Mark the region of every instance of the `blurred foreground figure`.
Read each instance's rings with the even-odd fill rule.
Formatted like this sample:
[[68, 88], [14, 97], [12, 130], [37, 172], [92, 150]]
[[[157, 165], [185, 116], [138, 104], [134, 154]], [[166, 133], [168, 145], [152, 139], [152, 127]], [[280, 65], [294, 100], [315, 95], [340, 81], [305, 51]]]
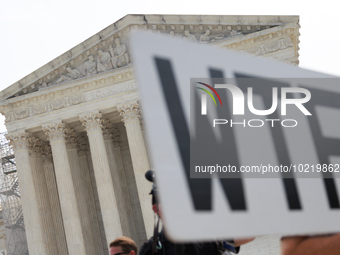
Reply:
[[[158, 215], [158, 220], [155, 225], [154, 236], [142, 245], [139, 255], [150, 255], [154, 254], [161, 255], [216, 255], [224, 254], [225, 255], [234, 253], [238, 253], [240, 245], [244, 244], [253, 240], [254, 239], [248, 239], [225, 241], [206, 242], [202, 243], [197, 243], [175, 244], [168, 240], [165, 233], [163, 228], [160, 233], [158, 230], [159, 222], [162, 217], [161, 205], [159, 204], [157, 196], [157, 188], [155, 182], [150, 193], [152, 196], [152, 208], [155, 214]], [[154, 172], [150, 170], [145, 174], [146, 179], [154, 183]]]
[[340, 234], [334, 234], [336, 235], [320, 236], [316, 236], [310, 237], [306, 236], [284, 237], [281, 242], [281, 247], [282, 255], [340, 255]]
[[110, 255], [121, 255], [125, 254], [132, 255], [136, 255], [138, 250], [136, 245], [134, 241], [131, 239], [127, 237], [123, 236], [116, 239], [110, 243]]

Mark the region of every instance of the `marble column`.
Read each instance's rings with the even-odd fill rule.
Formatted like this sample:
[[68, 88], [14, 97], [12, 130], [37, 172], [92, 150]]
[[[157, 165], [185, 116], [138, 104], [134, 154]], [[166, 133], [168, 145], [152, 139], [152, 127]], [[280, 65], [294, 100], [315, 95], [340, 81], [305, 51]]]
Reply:
[[34, 186], [36, 193], [36, 199], [38, 204], [38, 208], [42, 224], [46, 247], [48, 251], [46, 254], [57, 255], [59, 254], [57, 245], [53, 219], [46, 182], [43, 163], [42, 156], [42, 150], [43, 144], [41, 140], [35, 137], [31, 137], [29, 145], [30, 149], [29, 156], [30, 154], [30, 163], [31, 163]]
[[60, 255], [64, 254], [68, 255], [67, 245], [63, 222], [58, 193], [53, 164], [51, 147], [48, 143], [43, 146], [42, 158], [44, 163], [44, 168], [45, 176], [49, 197], [50, 204], [51, 208], [57, 244]]
[[116, 127], [113, 132], [113, 150], [114, 156], [118, 169], [123, 169], [126, 179], [126, 183], [131, 204], [133, 215], [133, 219], [137, 235], [138, 236], [134, 239], [137, 245], [137, 246], [141, 246], [147, 239], [144, 222], [139, 200], [137, 188], [133, 170], [131, 158], [130, 153], [129, 153], [127, 158], [128, 162], [125, 162], [129, 165], [127, 168], [123, 162], [122, 145], [120, 134], [120, 130]]
[[[51, 239], [51, 229], [48, 229], [50, 225], [46, 225], [45, 219], [49, 219], [50, 208], [46, 204], [46, 197], [42, 194], [37, 194], [44, 191], [35, 186], [41, 182], [41, 178], [38, 177], [38, 180], [35, 180], [38, 169], [33, 169], [29, 154], [29, 143], [32, 139], [32, 136], [25, 130], [20, 131], [7, 134], [6, 137], [11, 143], [13, 147], [16, 160], [16, 165], [20, 186], [20, 190], [23, 213], [29, 253], [32, 255], [53, 254], [49, 246], [58, 250], [54, 242], [53, 244], [53, 236]], [[45, 208], [47, 211], [43, 211]], [[43, 172], [42, 175], [44, 177]]]
[[115, 135], [117, 139], [119, 137], [118, 130], [114, 128], [113, 124], [108, 120], [104, 120], [103, 124], [104, 126], [103, 130], [104, 140], [105, 145], [110, 167], [112, 179], [116, 196], [117, 203], [121, 206], [118, 208], [124, 236], [127, 236], [137, 241], [137, 235], [132, 208], [124, 170], [123, 166], [118, 167], [116, 156], [114, 152], [113, 139], [113, 135], [112, 133], [115, 129]]
[[86, 254], [85, 243], [82, 231], [79, 211], [78, 211], [74, 185], [72, 178], [70, 163], [68, 158], [65, 140], [65, 125], [62, 121], [50, 123], [43, 126], [43, 129], [51, 144], [54, 166], [60, 202], [63, 217], [65, 233], [68, 247], [69, 255], [73, 255]]
[[88, 211], [89, 221], [91, 228], [94, 244], [96, 250], [96, 254], [104, 255], [103, 245], [101, 240], [100, 227], [99, 229], [98, 219], [94, 197], [91, 180], [89, 169], [87, 161], [87, 156], [86, 154], [88, 146], [87, 144], [86, 137], [80, 135], [77, 140], [78, 152], [79, 165], [81, 170], [84, 187], [84, 194], [86, 198], [87, 207]]
[[125, 125], [127, 134], [129, 147], [136, 181], [140, 203], [147, 235], [148, 238], [152, 236], [153, 232], [153, 228], [154, 222], [153, 213], [151, 205], [151, 198], [149, 194], [152, 187], [151, 183], [145, 179], [145, 174], [150, 168], [150, 166], [143, 136], [140, 124], [140, 110], [137, 101], [133, 101], [128, 103], [116, 106]]
[[94, 172], [90, 149], [88, 146], [85, 151], [86, 153], [87, 164], [89, 169], [91, 183], [92, 187], [93, 195], [95, 203], [95, 207], [98, 219], [98, 224], [99, 226], [101, 239], [104, 252], [104, 254], [108, 254], [109, 252], [105, 232], [102, 215], [100, 207], [100, 205], [97, 187]]
[[66, 144], [67, 152], [71, 170], [72, 178], [74, 184], [77, 203], [82, 229], [83, 235], [85, 242], [86, 253], [89, 255], [93, 255], [97, 254], [94, 242], [94, 235], [98, 233], [93, 233], [93, 229], [91, 227], [91, 218], [89, 214], [88, 204], [87, 187], [85, 186], [84, 179], [78, 156], [77, 143], [78, 138], [76, 133], [74, 129], [70, 128], [66, 128]]
[[123, 235], [115, 193], [111, 176], [109, 163], [106, 151], [102, 129], [102, 114], [97, 111], [84, 114], [79, 116], [83, 126], [84, 126], [87, 133], [89, 142], [94, 171], [97, 187], [100, 204], [103, 220], [107, 241], [107, 245], [113, 240]]

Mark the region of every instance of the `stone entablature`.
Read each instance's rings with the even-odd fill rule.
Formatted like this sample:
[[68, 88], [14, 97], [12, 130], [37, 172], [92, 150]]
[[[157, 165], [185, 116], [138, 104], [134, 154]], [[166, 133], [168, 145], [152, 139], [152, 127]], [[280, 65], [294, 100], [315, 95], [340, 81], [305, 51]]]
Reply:
[[136, 83], [134, 79], [134, 74], [131, 67], [128, 67], [118, 73], [106, 73], [101, 75], [97, 75], [96, 78], [81, 79], [67, 84], [51, 87], [47, 90], [43, 90], [20, 97], [9, 99], [5, 101], [6, 105], [0, 105], [0, 112], [5, 115], [7, 123], [27, 118], [65, 108], [110, 96], [131, 91], [136, 89]]
[[148, 30], [151, 32], [159, 33], [182, 38], [203, 43], [215, 43], [221, 41], [226, 41], [241, 38], [250, 34], [288, 24], [298, 24], [298, 16], [225, 16], [203, 15], [128, 15], [50, 62], [1, 92], [0, 93], [0, 100], [4, 100], [11, 97], [24, 95], [52, 85], [68, 82], [77, 79], [90, 76], [102, 72], [123, 67], [130, 64], [131, 60], [129, 49], [128, 35], [131, 30], [136, 29]]
[[268, 29], [247, 35], [238, 38], [227, 40], [215, 43], [214, 45], [219, 47], [237, 51], [244, 54], [248, 54], [256, 56], [264, 56], [276, 59], [272, 54], [279, 51], [283, 51], [289, 49], [292, 51], [292, 54], [286, 54], [286, 56], [283, 60], [280, 56], [280, 61], [286, 62], [288, 63], [297, 65], [299, 62], [298, 58], [299, 56], [298, 52], [299, 48], [299, 31], [300, 25], [296, 23], [293, 23], [285, 25]]

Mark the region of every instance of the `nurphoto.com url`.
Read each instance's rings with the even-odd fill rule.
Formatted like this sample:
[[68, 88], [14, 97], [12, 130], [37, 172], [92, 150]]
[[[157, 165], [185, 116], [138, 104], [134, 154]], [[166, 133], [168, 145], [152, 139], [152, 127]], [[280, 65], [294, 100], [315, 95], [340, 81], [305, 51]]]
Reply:
[[258, 173], [264, 175], [268, 173], [327, 173], [340, 173], [340, 164], [304, 164], [276, 165], [266, 164], [247, 166], [243, 165], [238, 167], [230, 165], [221, 165], [215, 164], [217, 165], [203, 166], [195, 166], [195, 173], [208, 173], [212, 174], [219, 173]]

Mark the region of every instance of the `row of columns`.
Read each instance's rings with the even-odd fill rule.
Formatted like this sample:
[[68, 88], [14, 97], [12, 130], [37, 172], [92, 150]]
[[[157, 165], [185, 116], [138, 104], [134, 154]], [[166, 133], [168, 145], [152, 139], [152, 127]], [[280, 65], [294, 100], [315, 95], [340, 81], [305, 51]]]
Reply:
[[[8, 134], [7, 137], [12, 143], [15, 155], [20, 186], [27, 239], [30, 255], [54, 254], [52, 255], [94, 254], [103, 255], [111, 241], [123, 235], [137, 239], [137, 232], [124, 169], [119, 143], [117, 139], [119, 135], [112, 123], [102, 118], [102, 114], [98, 111], [81, 114], [79, 118], [87, 134], [87, 138], [78, 136], [74, 129], [68, 127], [61, 121], [44, 124], [42, 128], [50, 144], [45, 144], [39, 139], [24, 130]], [[152, 186], [145, 181], [144, 174], [150, 168], [140, 124], [140, 113], [137, 101], [117, 106], [126, 129], [131, 158], [147, 237], [152, 236], [153, 217], [150, 200], [148, 193]], [[99, 200], [100, 209], [95, 205]], [[102, 242], [104, 234], [107, 242]], [[88, 146], [90, 150], [90, 156], [87, 150]]]

